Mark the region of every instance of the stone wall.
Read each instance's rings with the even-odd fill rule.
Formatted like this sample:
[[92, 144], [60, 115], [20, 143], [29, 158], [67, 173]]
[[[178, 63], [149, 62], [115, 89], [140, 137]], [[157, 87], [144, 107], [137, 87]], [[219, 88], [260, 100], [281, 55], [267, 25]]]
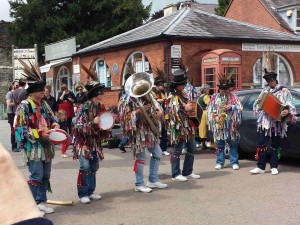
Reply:
[[6, 112], [6, 107], [5, 96], [8, 91], [9, 85], [12, 83], [13, 79], [12, 58], [12, 51], [11, 44], [12, 46], [11, 40], [5, 31], [5, 27], [10, 23], [4, 21], [0, 21], [0, 104], [4, 104], [5, 106], [5, 110]]

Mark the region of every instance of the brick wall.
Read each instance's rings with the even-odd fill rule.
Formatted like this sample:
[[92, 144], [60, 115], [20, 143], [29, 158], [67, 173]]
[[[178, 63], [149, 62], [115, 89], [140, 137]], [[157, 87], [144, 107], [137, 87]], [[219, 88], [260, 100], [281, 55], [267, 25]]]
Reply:
[[290, 33], [290, 31], [289, 31], [280, 25], [268, 11], [261, 3], [259, 0], [233, 0], [225, 16], [225, 17], [240, 21], [246, 22], [273, 29], [283, 32], [287, 32]]
[[[172, 44], [182, 46], [182, 63], [188, 67], [190, 76], [189, 78], [194, 86], [200, 86], [202, 77], [201, 70], [201, 60], [203, 54], [216, 49], [230, 49], [242, 55], [242, 83], [246, 83], [246, 88], [252, 80], [253, 67], [257, 60], [262, 56], [262, 52], [248, 52], [242, 51], [242, 42], [228, 41], [205, 40], [201, 41], [191, 40], [175, 40]], [[162, 41], [156, 43], [146, 44], [142, 46], [136, 46], [131, 48], [119, 50], [114, 52], [108, 52], [82, 57], [78, 57], [73, 60], [73, 64], [81, 63], [88, 67], [91, 65], [94, 60], [100, 59], [104, 59], [111, 70], [114, 63], [118, 63], [119, 70], [117, 75], [112, 75], [112, 81], [114, 87], [121, 85], [123, 71], [124, 69], [126, 60], [133, 52], [138, 51], [143, 52], [150, 62], [152, 68], [158, 68], [163, 69], [165, 64], [171, 62], [164, 62], [164, 49], [172, 45], [168, 42]], [[300, 61], [300, 53], [280, 53], [289, 63], [291, 65], [294, 76], [294, 84], [300, 84], [300, 63], [295, 63]], [[103, 102], [108, 107], [113, 105], [117, 105], [119, 90], [112, 90], [107, 89]], [[86, 73], [81, 73], [81, 81], [84, 82], [87, 78]]]

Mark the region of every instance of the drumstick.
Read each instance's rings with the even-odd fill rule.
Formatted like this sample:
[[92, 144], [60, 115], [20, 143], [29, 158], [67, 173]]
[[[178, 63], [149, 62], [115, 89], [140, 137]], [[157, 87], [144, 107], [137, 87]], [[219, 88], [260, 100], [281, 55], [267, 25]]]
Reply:
[[59, 201], [51, 200], [47, 200], [47, 204], [60, 205], [70, 206], [74, 204], [74, 202], [72, 201]]

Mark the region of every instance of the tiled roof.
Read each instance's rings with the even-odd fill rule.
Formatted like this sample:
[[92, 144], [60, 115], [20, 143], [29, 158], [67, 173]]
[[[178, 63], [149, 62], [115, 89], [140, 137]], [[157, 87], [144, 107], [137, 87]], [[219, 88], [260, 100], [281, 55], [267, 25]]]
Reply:
[[294, 32], [294, 31], [289, 25], [280, 15], [277, 11], [277, 8], [280, 6], [278, 5], [283, 6], [283, 4], [287, 4], [298, 1], [299, 3], [299, 0], [260, 0], [260, 1], [265, 7], [269, 12], [281, 26], [292, 32]]
[[298, 0], [272, 0], [272, 1], [276, 7], [276, 8], [280, 8], [281, 7], [293, 5], [298, 4], [300, 4], [300, 1]]
[[146, 41], [158, 39], [163, 37], [170, 38], [174, 37], [178, 38], [203, 39], [227, 40], [254, 41], [258, 42], [265, 41], [281, 42], [300, 43], [300, 38], [295, 35], [266, 28], [251, 24], [230, 19], [212, 14], [196, 9], [191, 9], [187, 8], [176, 12], [166, 17], [161, 18], [132, 30], [103, 41], [78, 51], [75, 55], [78, 55], [100, 50], [109, 49], [109, 48], [123, 46], [134, 43], [140, 43]]

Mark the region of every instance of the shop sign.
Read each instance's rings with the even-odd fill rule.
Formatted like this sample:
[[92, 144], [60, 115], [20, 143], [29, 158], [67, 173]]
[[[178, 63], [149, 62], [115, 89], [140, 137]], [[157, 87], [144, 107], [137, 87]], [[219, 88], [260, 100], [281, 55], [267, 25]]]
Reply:
[[242, 43], [242, 51], [265, 51], [284, 52], [300, 52], [300, 45], [281, 44], [265, 44], [247, 43]]

